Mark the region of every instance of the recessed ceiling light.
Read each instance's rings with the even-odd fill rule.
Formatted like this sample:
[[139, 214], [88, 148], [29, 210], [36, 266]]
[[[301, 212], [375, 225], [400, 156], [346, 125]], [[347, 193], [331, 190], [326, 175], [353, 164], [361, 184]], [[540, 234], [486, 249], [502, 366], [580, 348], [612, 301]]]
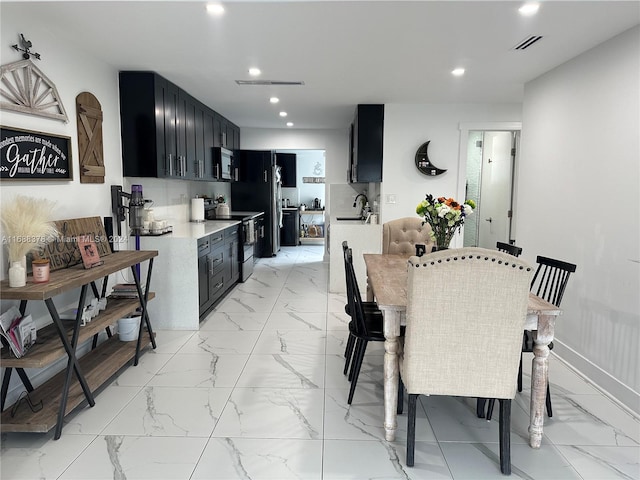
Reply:
[[213, 15], [221, 15], [223, 14], [225, 10], [223, 5], [219, 3], [208, 3], [206, 7], [208, 13], [212, 14]]
[[287, 112], [283, 111], [281, 111], [280, 113], [279, 111], [279, 116], [281, 117], [285, 117], [287, 116]]
[[460, 76], [464, 75], [465, 71], [465, 69], [463, 68], [455, 68], [451, 73], [455, 76]]
[[257, 76], [261, 74], [261, 70], [258, 68], [252, 67], [251, 69], [250, 67], [248, 71], [251, 76]]
[[530, 3], [526, 3], [521, 7], [519, 9], [519, 13], [524, 16], [528, 16], [535, 15], [538, 11], [540, 6], [538, 3], [534, 2], [528, 2]]
[[270, 103], [275, 104], [277, 104], [279, 102], [279, 98], [277, 97], [272, 97], [269, 99]]
[[292, 127], [294, 125], [293, 122], [287, 122], [286, 125], [288, 127]]

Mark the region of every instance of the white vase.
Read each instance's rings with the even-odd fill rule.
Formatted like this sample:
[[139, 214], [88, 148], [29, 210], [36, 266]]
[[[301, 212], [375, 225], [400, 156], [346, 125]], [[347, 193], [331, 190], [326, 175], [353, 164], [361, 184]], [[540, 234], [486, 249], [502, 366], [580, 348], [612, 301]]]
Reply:
[[9, 287], [22, 287], [26, 285], [26, 257], [16, 261], [11, 262], [9, 270]]

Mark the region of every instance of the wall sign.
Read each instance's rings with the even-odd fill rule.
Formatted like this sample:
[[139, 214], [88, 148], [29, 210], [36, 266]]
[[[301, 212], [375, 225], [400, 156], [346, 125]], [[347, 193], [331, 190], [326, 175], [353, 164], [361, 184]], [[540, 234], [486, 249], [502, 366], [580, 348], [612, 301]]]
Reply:
[[56, 136], [38, 132], [4, 127], [0, 127], [0, 180], [72, 180], [71, 138], [64, 136]]

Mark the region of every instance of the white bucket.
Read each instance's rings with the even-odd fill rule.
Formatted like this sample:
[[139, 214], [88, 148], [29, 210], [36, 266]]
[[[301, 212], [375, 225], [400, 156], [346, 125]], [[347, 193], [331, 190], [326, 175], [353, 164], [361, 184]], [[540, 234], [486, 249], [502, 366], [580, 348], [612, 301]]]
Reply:
[[137, 340], [138, 336], [140, 321], [140, 315], [127, 318], [122, 318], [118, 320], [118, 333], [120, 341], [130, 341]]

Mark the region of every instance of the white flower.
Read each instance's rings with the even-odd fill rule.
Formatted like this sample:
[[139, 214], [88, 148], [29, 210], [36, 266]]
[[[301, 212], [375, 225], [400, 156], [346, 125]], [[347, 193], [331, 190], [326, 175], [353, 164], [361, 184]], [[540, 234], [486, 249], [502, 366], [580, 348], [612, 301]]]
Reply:
[[447, 213], [451, 210], [449, 206], [442, 204], [438, 210], [438, 217], [443, 218], [444, 218]]
[[467, 204], [464, 204], [463, 206], [465, 215], [471, 215], [473, 212], [473, 210], [471, 206]]

